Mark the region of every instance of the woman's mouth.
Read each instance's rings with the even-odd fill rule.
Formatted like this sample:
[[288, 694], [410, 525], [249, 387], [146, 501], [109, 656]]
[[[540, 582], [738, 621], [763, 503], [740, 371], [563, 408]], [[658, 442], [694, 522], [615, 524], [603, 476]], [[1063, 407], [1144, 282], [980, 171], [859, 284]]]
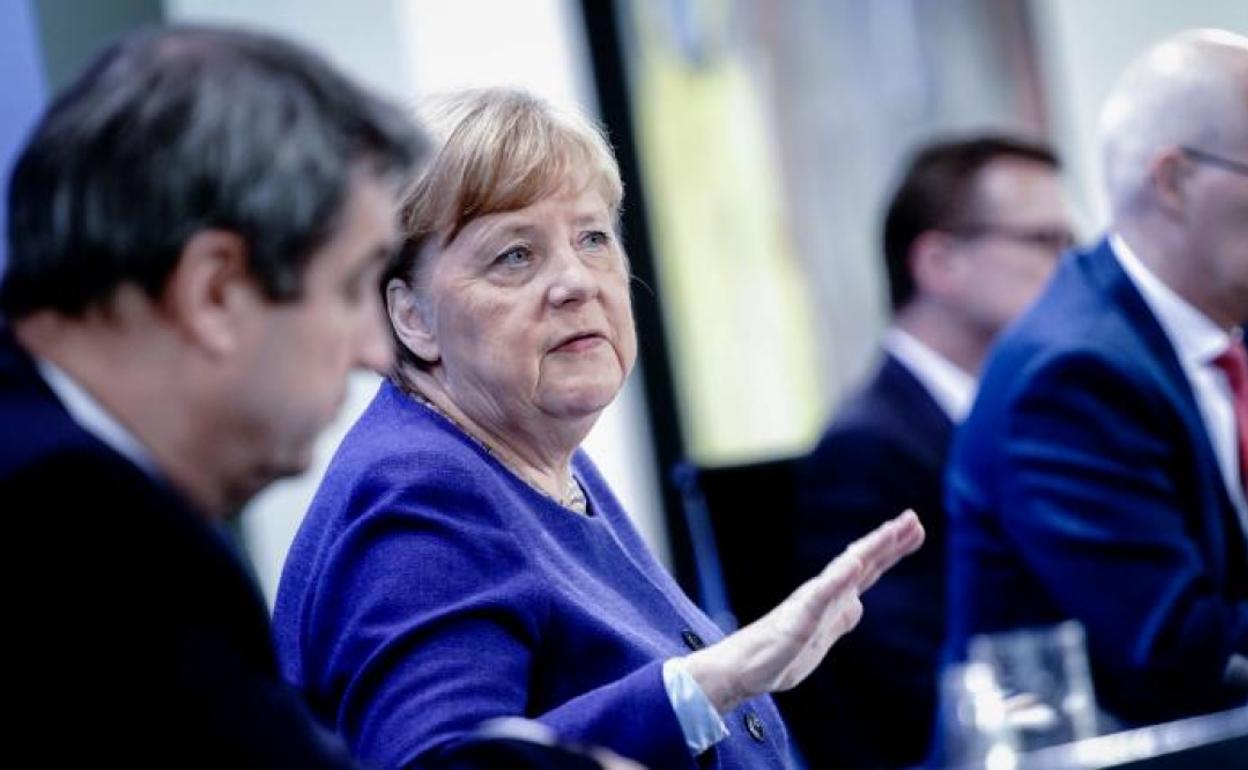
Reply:
[[552, 348], [551, 352], [558, 353], [580, 353], [591, 349], [605, 342], [604, 336], [596, 332], [587, 332], [570, 336]]

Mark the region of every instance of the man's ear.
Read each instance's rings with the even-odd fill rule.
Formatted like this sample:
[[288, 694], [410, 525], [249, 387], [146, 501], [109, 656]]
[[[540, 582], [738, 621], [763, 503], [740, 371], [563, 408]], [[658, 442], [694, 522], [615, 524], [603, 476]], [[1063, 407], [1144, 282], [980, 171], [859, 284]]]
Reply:
[[1180, 147], [1169, 147], [1152, 158], [1148, 171], [1152, 188], [1161, 208], [1174, 216], [1181, 216], [1185, 207], [1185, 182], [1191, 171], [1191, 164]]
[[911, 245], [909, 255], [910, 272], [918, 295], [945, 298], [954, 293], [968, 267], [963, 260], [957, 258], [957, 238], [953, 234], [935, 230], [929, 230], [920, 234]]
[[430, 363], [436, 362], [441, 358], [438, 344], [427, 315], [427, 308], [423, 307], [412, 286], [407, 282], [399, 278], [391, 278], [386, 287], [386, 309], [392, 327], [397, 337], [417, 358]]
[[185, 243], [161, 296], [162, 311], [189, 339], [216, 356], [228, 355], [238, 348], [247, 332], [247, 320], [266, 300], [249, 267], [247, 247], [242, 237], [232, 232], [221, 230], [202, 230], [191, 236]]

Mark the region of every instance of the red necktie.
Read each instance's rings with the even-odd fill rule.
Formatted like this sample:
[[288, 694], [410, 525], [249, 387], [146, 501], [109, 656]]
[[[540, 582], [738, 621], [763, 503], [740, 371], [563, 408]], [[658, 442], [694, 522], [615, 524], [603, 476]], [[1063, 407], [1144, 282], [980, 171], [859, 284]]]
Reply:
[[1238, 456], [1241, 488], [1248, 482], [1248, 353], [1241, 339], [1233, 339], [1228, 348], [1213, 360], [1213, 364], [1221, 369], [1226, 376], [1231, 391], [1237, 431]]

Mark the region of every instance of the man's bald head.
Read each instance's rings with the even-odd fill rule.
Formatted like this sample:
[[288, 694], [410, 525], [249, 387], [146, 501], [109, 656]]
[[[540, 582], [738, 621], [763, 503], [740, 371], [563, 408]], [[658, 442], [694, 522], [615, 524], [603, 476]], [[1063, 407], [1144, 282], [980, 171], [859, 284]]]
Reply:
[[1114, 87], [1101, 115], [1100, 136], [1106, 185], [1115, 218], [1122, 216], [1142, 203], [1150, 186], [1151, 169], [1156, 158], [1169, 148], [1190, 147], [1231, 155], [1248, 150], [1248, 37], [1220, 30], [1188, 30], [1161, 41], [1132, 62]]

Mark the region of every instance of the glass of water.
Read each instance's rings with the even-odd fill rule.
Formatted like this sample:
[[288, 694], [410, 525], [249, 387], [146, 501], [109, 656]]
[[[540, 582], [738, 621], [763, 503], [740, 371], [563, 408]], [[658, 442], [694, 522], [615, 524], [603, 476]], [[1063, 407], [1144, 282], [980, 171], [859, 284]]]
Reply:
[[968, 651], [968, 661], [985, 665], [991, 671], [1002, 702], [1004, 725], [1015, 737], [1017, 749], [1027, 751], [1092, 737], [1097, 734], [1097, 711], [1087, 659], [1084, 628], [1077, 621], [1067, 621], [1051, 627], [1023, 629], [1000, 634], [977, 636], [971, 640]]
[[945, 764], [952, 767], [971, 765], [995, 770], [1013, 768], [1020, 755], [1038, 749], [1093, 737], [1098, 733], [1097, 711], [1087, 660], [1084, 630], [1078, 622], [1068, 621], [1052, 627], [1032, 628], [972, 638], [966, 662], [948, 667], [941, 678], [941, 755]]

